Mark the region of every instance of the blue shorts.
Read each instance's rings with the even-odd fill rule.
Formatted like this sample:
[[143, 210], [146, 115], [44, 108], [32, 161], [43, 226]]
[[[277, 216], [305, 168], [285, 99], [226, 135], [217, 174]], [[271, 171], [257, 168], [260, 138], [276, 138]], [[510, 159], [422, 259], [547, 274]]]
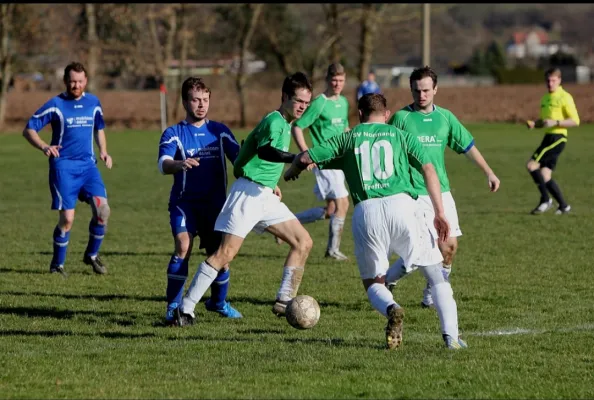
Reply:
[[180, 201], [172, 202], [169, 204], [170, 224], [173, 236], [186, 231], [194, 237], [198, 236], [200, 239], [200, 248], [205, 249], [206, 253], [210, 255], [216, 251], [221, 243], [222, 233], [214, 230], [216, 220], [223, 206], [224, 202], [217, 204], [213, 204], [195, 201], [185, 201]]
[[51, 209], [58, 210], [66, 210], [75, 209], [77, 199], [84, 202], [89, 202], [91, 198], [95, 196], [107, 198], [106, 190], [99, 170], [95, 164], [76, 167], [78, 166], [71, 167], [59, 166], [61, 167], [50, 166], [49, 175], [49, 184], [52, 197], [52, 202]]

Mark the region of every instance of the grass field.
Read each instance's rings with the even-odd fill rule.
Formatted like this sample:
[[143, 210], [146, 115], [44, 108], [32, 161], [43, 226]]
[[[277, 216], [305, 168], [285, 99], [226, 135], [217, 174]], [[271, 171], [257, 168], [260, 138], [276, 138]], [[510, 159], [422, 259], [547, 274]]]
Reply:
[[[275, 245], [271, 235], [250, 235], [232, 267], [230, 300], [246, 317], [232, 322], [197, 308], [199, 321], [194, 327], [179, 329], [161, 327], [165, 306], [166, 268], [173, 245], [168, 221], [167, 202], [172, 178], [160, 175], [155, 164], [159, 133], [128, 131], [108, 134], [109, 148], [115, 163], [111, 172], [100, 166], [109, 195], [112, 214], [102, 253], [110, 274], [97, 276], [81, 262], [86, 242], [90, 209], [80, 204], [71, 237], [66, 267], [69, 279], [47, 273], [52, 250], [51, 235], [58, 216], [50, 210], [46, 159], [18, 134], [0, 136], [0, 327], [0, 398], [594, 398], [594, 303], [592, 249], [594, 167], [592, 125], [573, 130], [555, 176], [573, 209], [571, 215], [528, 215], [538, 200], [538, 193], [523, 165], [541, 139], [541, 132], [531, 133], [516, 125], [469, 125], [479, 148], [502, 181], [500, 192], [489, 194], [484, 176], [465, 158], [448, 151], [447, 163], [464, 233], [451, 278], [459, 311], [460, 326], [470, 347], [456, 353], [443, 348], [436, 312], [418, 307], [424, 282], [418, 272], [398, 285], [395, 298], [406, 310], [403, 347], [391, 353], [383, 350], [385, 319], [371, 309], [361, 284], [354, 258], [344, 264], [323, 259], [329, 224], [322, 222], [306, 225], [315, 241], [300, 292], [314, 296], [321, 304], [321, 319], [314, 329], [299, 332], [270, 313], [288, 248]], [[312, 192], [313, 176], [305, 173], [298, 182], [280, 183], [286, 204], [295, 212], [318, 204]], [[353, 256], [350, 220], [346, 224], [342, 251]], [[191, 264], [191, 275], [204, 256], [196, 253]]]

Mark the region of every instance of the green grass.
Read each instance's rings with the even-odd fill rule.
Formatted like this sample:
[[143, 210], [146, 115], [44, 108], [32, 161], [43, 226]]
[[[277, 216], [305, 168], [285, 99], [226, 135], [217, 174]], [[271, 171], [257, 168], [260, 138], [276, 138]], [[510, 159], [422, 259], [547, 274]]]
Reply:
[[[395, 298], [407, 310], [403, 347], [396, 352], [383, 350], [385, 320], [369, 306], [354, 260], [349, 220], [345, 230], [342, 250], [352, 258], [345, 263], [327, 261], [323, 256], [327, 237], [327, 221], [306, 225], [315, 241], [300, 292], [314, 296], [321, 304], [321, 319], [314, 329], [299, 332], [270, 313], [288, 248], [275, 245], [271, 236], [250, 234], [232, 267], [230, 300], [246, 317], [238, 322], [222, 319], [198, 306], [199, 324], [184, 330], [160, 327], [165, 305], [166, 267], [173, 247], [166, 206], [172, 178], [159, 175], [156, 165], [158, 133], [127, 131], [108, 134], [108, 142], [115, 164], [111, 172], [100, 166], [108, 190], [112, 214], [102, 253], [110, 274], [98, 277], [81, 261], [86, 242], [90, 209], [79, 204], [66, 265], [70, 278], [48, 274], [52, 233], [57, 217], [51, 210], [47, 178], [47, 160], [19, 135], [0, 135], [0, 246], [0, 398], [590, 398], [594, 397], [594, 302], [592, 258], [593, 195], [592, 125], [573, 130], [555, 176], [573, 209], [572, 215], [527, 215], [538, 201], [538, 193], [523, 165], [541, 139], [541, 133], [530, 133], [516, 125], [469, 125], [480, 149], [502, 181], [500, 192], [489, 194], [484, 176], [467, 160], [448, 151], [447, 164], [464, 234], [452, 275], [461, 328], [471, 348], [455, 353], [443, 348], [436, 312], [418, 307], [424, 283], [419, 272], [400, 283]], [[316, 205], [312, 174], [304, 174], [299, 181], [280, 184], [287, 204], [294, 212]], [[196, 253], [191, 264], [191, 275], [204, 256]], [[498, 335], [492, 332], [516, 330], [518, 334]]]

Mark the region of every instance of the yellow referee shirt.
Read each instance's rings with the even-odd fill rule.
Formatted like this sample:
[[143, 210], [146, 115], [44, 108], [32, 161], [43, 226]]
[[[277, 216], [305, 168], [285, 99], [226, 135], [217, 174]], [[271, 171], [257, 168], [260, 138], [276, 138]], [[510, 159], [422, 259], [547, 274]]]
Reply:
[[[578, 113], [572, 96], [560, 86], [554, 92], [545, 94], [541, 100], [540, 119], [564, 120], [570, 118], [574, 120], [579, 125], [580, 121]], [[560, 127], [553, 127], [547, 129], [546, 133], [567, 135], [567, 129]]]

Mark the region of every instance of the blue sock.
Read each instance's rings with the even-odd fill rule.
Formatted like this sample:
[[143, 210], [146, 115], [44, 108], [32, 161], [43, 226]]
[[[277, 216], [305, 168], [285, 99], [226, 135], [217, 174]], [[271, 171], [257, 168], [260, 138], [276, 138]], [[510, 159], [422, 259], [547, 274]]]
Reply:
[[70, 232], [63, 232], [57, 225], [53, 233], [53, 255], [51, 265], [55, 266], [64, 265], [66, 257], [67, 252], [67, 248], [69, 241]]
[[211, 293], [210, 302], [218, 309], [222, 308], [225, 304], [226, 299], [229, 287], [230, 272], [229, 268], [225, 270], [220, 270], [211, 287]]
[[98, 253], [104, 237], [105, 231], [105, 225], [99, 225], [94, 217], [89, 224], [89, 239], [87, 247], [85, 253], [90, 256], [96, 256]]
[[181, 304], [183, 290], [188, 274], [188, 260], [180, 258], [173, 254], [170, 260], [167, 271], [167, 285], [166, 294], [168, 309], [175, 304], [174, 308]]

